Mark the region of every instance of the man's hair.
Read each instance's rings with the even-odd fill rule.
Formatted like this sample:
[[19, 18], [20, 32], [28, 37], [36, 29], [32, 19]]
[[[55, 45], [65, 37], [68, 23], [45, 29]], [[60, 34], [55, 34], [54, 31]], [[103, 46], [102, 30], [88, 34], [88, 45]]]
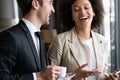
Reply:
[[[30, 10], [32, 6], [32, 0], [17, 0], [18, 5], [20, 8], [22, 12], [23, 16], [27, 14]], [[42, 4], [43, 6], [43, 0], [38, 0], [41, 6]]]
[[[63, 29], [64, 31], [69, 30], [74, 26], [75, 26], [75, 23], [72, 18], [72, 9], [71, 8], [72, 4], [77, 0], [58, 0], [57, 5], [57, 12], [62, 23], [64, 27]], [[92, 24], [91, 25], [91, 29], [98, 28], [96, 27], [101, 27], [102, 24], [103, 26], [104, 13], [104, 9], [103, 5], [102, 0], [89, 0], [90, 4], [91, 3], [93, 11], [94, 11], [95, 15], [93, 18]]]

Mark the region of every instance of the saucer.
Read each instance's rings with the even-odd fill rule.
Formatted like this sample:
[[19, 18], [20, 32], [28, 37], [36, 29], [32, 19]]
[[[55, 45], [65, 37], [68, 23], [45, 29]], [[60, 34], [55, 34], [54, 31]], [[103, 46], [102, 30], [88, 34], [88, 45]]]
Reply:
[[67, 73], [66, 77], [60, 77], [56, 80], [72, 80], [70, 79], [76, 75], [72, 73], [71, 73]]

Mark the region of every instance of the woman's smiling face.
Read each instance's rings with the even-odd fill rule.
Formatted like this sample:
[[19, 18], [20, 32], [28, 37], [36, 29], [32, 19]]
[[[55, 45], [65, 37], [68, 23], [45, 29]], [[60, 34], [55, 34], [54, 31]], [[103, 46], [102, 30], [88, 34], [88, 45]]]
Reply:
[[91, 3], [90, 4], [89, 0], [75, 0], [73, 4], [72, 5], [72, 17], [75, 22], [76, 28], [78, 26], [82, 28], [86, 28], [87, 26], [91, 27], [91, 25], [93, 18], [95, 15], [94, 11], [93, 11]]

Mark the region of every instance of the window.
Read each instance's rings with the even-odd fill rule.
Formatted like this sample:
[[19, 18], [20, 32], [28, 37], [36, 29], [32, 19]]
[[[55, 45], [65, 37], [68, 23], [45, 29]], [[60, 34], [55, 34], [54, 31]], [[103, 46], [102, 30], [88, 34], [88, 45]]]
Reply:
[[109, 41], [110, 43], [110, 54], [111, 52], [110, 57], [110, 70], [111, 72], [119, 68], [120, 68], [120, 57], [119, 59], [120, 55], [120, 15], [119, 17], [120, 11], [120, 7], [119, 9], [120, 5], [119, 6], [120, 2], [119, 0], [103, 0], [103, 1], [105, 4], [105, 9], [106, 13], [105, 18], [105, 22], [104, 26], [105, 24], [104, 32], [105, 32], [104, 34]]

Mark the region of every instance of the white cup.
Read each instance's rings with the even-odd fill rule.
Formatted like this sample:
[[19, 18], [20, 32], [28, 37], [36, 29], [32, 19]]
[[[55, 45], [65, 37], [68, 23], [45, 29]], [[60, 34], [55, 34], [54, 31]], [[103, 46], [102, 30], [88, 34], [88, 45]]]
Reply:
[[59, 66], [60, 70], [59, 78], [60, 77], [65, 77], [66, 75], [67, 68], [62, 66]]

